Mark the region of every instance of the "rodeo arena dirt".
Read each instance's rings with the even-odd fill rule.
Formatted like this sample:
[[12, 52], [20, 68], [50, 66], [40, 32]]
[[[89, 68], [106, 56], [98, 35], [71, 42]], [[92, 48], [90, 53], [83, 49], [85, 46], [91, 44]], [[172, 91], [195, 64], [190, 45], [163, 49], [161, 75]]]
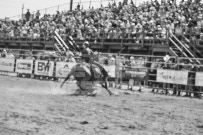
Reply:
[[[202, 98], [203, 92], [203, 57], [189, 57], [192, 51], [186, 45], [181, 42], [177, 35], [170, 32], [169, 40], [176, 45], [182, 55], [181, 56], [165, 54], [163, 55], [145, 55], [131, 54], [117, 53], [103, 53], [95, 51], [89, 54], [90, 60], [89, 64], [82, 59], [81, 46], [78, 46], [74, 39], [79, 38], [85, 43], [82, 45], [88, 47], [89, 43], [83, 39], [88, 39], [97, 34], [93, 34], [89, 37], [88, 33], [81, 30], [70, 31], [69, 35], [74, 32], [77, 33], [77, 37], [68, 36], [68, 43], [65, 43], [62, 26], [69, 27], [77, 22], [75, 15], [66, 13], [70, 18], [64, 20], [65, 13], [58, 12], [53, 18], [48, 15], [40, 20], [40, 14], [37, 10], [35, 21], [30, 25], [30, 14], [26, 13], [23, 21], [16, 22], [16, 25], [4, 21], [0, 21], [0, 33], [6, 34], [0, 38], [0, 43], [5, 43], [6, 40], [18, 42], [20, 40], [24, 41], [33, 38], [32, 41], [37, 41], [40, 36], [39, 32], [34, 30], [44, 25], [48, 25], [43, 27], [55, 27], [52, 33], [52, 37], [58, 44], [54, 44], [57, 49], [52, 51], [32, 49], [20, 49], [4, 47], [0, 47], [0, 135], [203, 135], [203, 102]], [[134, 10], [138, 9], [138, 13], [144, 11], [145, 6], [137, 9], [132, 0], [128, 7], [128, 0], [124, 0], [117, 8], [115, 1], [106, 8], [102, 9], [102, 13], [98, 10], [90, 9], [96, 14], [101, 15], [100, 19], [105, 22], [104, 18], [112, 19], [111, 15], [120, 10], [124, 12], [130, 8], [129, 14], [133, 14]], [[19, 31], [25, 32], [16, 39], [14, 32], [9, 32], [3, 29], [11, 29], [22, 25], [24, 25]], [[155, 6], [162, 7], [167, 6], [167, 2], [163, 1], [164, 5], [159, 5], [157, 0], [155, 0], [147, 14], [160, 9]], [[116, 28], [106, 34], [108, 40], [114, 39], [113, 34], [120, 33], [122, 28], [118, 32]], [[103, 72], [98, 65], [90, 62], [95, 62], [103, 67], [108, 74], [108, 78], [103, 79]], [[122, 19], [118, 23], [126, 22], [115, 27], [127, 27], [128, 20]], [[145, 26], [141, 20], [134, 24], [138, 29]], [[26, 33], [25, 30], [28, 25], [33, 26], [33, 31]], [[64, 21], [71, 22], [70, 24], [59, 26], [55, 25]], [[81, 22], [86, 24], [91, 23], [93, 16], [88, 23], [88, 17]], [[81, 12], [80, 6], [77, 6], [76, 12]], [[186, 6], [187, 2], [182, 1], [182, 6]], [[174, 1], [168, 1], [173, 7]], [[143, 19], [145, 15], [140, 14], [139, 17]], [[83, 14], [76, 14], [82, 17], [87, 15]], [[187, 54], [180, 51], [188, 50]], [[135, 44], [144, 37], [139, 38]], [[101, 37], [92, 37], [94, 39]], [[188, 0], [191, 5], [192, 1]], [[83, 29], [79, 26], [80, 22], [77, 27]], [[34, 34], [31, 36], [27, 33]], [[50, 20], [51, 24], [47, 24]], [[108, 21], [105, 25], [109, 25]], [[41, 27], [39, 31], [43, 31]]]
[[[203, 101], [199, 98], [195, 98], [195, 91], [188, 91], [181, 90], [179, 95], [175, 96], [171, 96], [174, 92], [174, 86], [184, 87], [185, 82], [188, 75], [185, 70], [177, 72], [173, 70], [156, 69], [157, 71], [165, 74], [159, 81], [157, 76], [157, 78], [152, 77], [152, 82], [148, 79], [149, 85], [142, 81], [145, 76], [149, 77], [155, 67], [146, 69], [147, 58], [152, 56], [131, 56], [129, 62], [133, 60], [135, 71], [125, 66], [125, 78], [130, 78], [130, 80], [118, 81], [122, 78], [115, 78], [117, 69], [120, 76], [124, 71], [121, 71], [124, 67], [112, 65], [104, 65], [110, 76], [109, 81], [109, 88], [114, 95], [111, 96], [102, 88], [98, 85], [94, 85], [88, 84], [87, 92], [97, 91], [95, 96], [87, 96], [86, 92], [78, 93], [78, 88], [73, 78], [68, 81], [61, 89], [60, 86], [64, 78], [68, 73], [74, 64], [73, 62], [54, 61], [46, 71], [45, 66], [48, 61], [44, 60], [5, 58], [0, 58], [0, 68], [1, 72], [0, 81], [1, 82], [0, 89], [0, 135], [26, 135], [30, 134], [37, 135], [74, 135], [82, 134], [86, 135], [95, 134], [118, 134], [122, 135], [129, 134], [150, 134], [203, 134]], [[104, 58], [105, 54], [100, 54], [101, 61], [107, 58], [109, 64], [116, 64], [116, 60], [120, 61], [128, 56], [124, 55], [119, 59], [113, 55], [108, 55]], [[189, 92], [193, 98], [183, 97], [187, 92]], [[163, 81], [168, 87], [168, 94], [164, 89], [165, 87]], [[153, 87], [153, 84], [160, 87]], [[166, 60], [168, 56], [163, 58]], [[201, 83], [196, 85], [203, 85]], [[182, 80], [176, 80], [182, 78]]]

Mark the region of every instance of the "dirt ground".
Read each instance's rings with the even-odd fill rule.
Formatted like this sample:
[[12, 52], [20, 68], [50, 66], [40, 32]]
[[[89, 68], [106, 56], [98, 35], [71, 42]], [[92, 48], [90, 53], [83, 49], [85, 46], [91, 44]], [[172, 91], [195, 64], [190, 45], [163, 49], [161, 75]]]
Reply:
[[142, 93], [135, 92], [131, 94], [126, 94], [119, 90], [118, 89], [119, 95], [110, 97], [105, 90], [95, 97], [79, 96], [70, 96], [69, 94], [73, 93], [76, 89], [75, 84], [66, 84], [63, 89], [58, 89], [60, 83], [55, 82], [3, 76], [0, 76], [0, 135], [81, 135], [159, 135], [173, 134], [194, 135], [203, 135], [203, 99], [195, 99], [162, 95], [154, 94], [146, 91]]

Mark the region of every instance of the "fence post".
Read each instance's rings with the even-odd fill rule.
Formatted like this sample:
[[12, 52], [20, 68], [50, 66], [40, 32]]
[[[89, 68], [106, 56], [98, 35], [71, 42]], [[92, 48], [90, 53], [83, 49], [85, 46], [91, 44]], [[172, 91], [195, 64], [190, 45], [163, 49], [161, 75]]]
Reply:
[[145, 40], [144, 35], [144, 30], [142, 30], [142, 47], [144, 47], [144, 38]]
[[122, 32], [122, 38], [121, 45], [121, 49], [123, 47], [124, 37], [124, 32]]
[[105, 31], [104, 33], [104, 28], [103, 28], [102, 41], [102, 47], [104, 47], [104, 39], [105, 35], [104, 37]]
[[119, 69], [119, 60], [120, 58], [118, 54], [116, 54], [116, 63], [115, 61], [116, 66], [115, 69], [116, 67], [115, 72], [116, 72], [115, 75], [115, 86], [116, 88], [119, 82], [119, 72], [120, 74]]
[[155, 47], [155, 30], [153, 30], [153, 47]]
[[169, 39], [170, 35], [169, 28], [167, 28], [166, 33], [167, 45], [168, 48], [169, 46]]
[[[145, 60], [146, 60], [145, 63], [146, 73], [146, 77], [145, 84], [143, 84], [149, 86], [149, 81], [148, 83], [149, 77], [149, 68], [147, 67], [148, 65], [149, 57], [147, 56]], [[150, 63], [150, 65], [151, 65], [151, 64]]]

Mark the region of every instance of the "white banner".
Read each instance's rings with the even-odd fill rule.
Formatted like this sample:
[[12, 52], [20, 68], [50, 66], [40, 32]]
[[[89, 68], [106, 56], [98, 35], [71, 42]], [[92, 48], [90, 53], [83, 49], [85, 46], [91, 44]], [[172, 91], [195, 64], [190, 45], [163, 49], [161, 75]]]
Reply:
[[129, 79], [129, 86], [133, 86], [135, 81], [133, 80], [135, 79]]
[[54, 62], [53, 61], [49, 61], [49, 64], [48, 61], [42, 60], [36, 60], [35, 63], [35, 75], [50, 76], [50, 77], [53, 76], [54, 66]]
[[116, 70], [116, 66], [114, 65], [103, 65], [106, 71], [108, 72], [109, 76], [115, 78]]
[[142, 78], [146, 76], [146, 72], [140, 71], [126, 71], [125, 76], [126, 74], [126, 77], [132, 78], [141, 77]]
[[0, 58], [0, 71], [14, 72], [14, 67], [15, 59], [5, 58]]
[[19, 73], [32, 74], [33, 66], [33, 60], [19, 59], [17, 59], [16, 62], [16, 72]]
[[188, 71], [181, 71], [169, 70], [161, 69], [157, 69], [157, 82], [171, 83], [176, 84], [180, 84], [187, 85], [188, 79]]
[[56, 77], [60, 77], [63, 78], [67, 77], [68, 74], [74, 65], [78, 64], [77, 63], [63, 62], [57, 62], [56, 65]]
[[17, 77], [17, 73], [13, 72], [4, 71], [0, 71], [0, 75], [9, 76]]
[[201, 72], [196, 72], [195, 85], [196, 86], [203, 86], [203, 73]]

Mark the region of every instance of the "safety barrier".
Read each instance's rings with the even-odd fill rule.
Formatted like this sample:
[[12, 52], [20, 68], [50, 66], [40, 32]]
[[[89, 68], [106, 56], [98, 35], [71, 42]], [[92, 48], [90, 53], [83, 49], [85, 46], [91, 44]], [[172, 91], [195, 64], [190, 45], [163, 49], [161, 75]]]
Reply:
[[[77, 64], [77, 63], [61, 61], [40, 60], [26, 59], [18, 58], [20, 59], [8, 58], [1, 58], [0, 56], [0, 74], [3, 75], [8, 75], [11, 73], [16, 73], [16, 76], [19, 76], [26, 75], [30, 77], [32, 76], [37, 77], [59, 78], [63, 78], [67, 77], [68, 74], [73, 66]], [[108, 71], [112, 72], [112, 66], [108, 66], [106, 65], [104, 66]], [[115, 64], [113, 67], [115, 68]], [[115, 75], [112, 76], [115, 77]]]
[[[172, 57], [170, 59], [172, 63], [167, 63], [163, 61], [163, 56], [152, 56], [134, 55], [133, 57], [128, 55], [106, 54], [98, 54], [99, 62], [102, 63], [109, 74], [110, 78], [110, 84], [121, 89], [123, 85], [128, 86], [128, 89], [133, 90], [133, 87], [138, 85], [140, 91], [142, 87], [147, 87], [152, 89], [153, 92], [156, 88], [158, 92], [161, 90], [167, 94], [171, 91], [175, 94], [180, 95], [181, 92], [185, 92], [190, 94], [192, 93], [200, 95], [203, 94], [203, 66], [196, 63], [192, 63], [189, 61], [197, 61], [197, 59], [192, 59]], [[72, 68], [76, 63], [60, 61], [37, 60], [27, 59], [18, 59], [4, 58], [0, 58], [0, 74], [7, 75], [15, 72], [17, 76], [28, 75], [26, 76], [37, 78], [37, 77], [53, 79], [61, 78], [65, 78]], [[198, 59], [202, 63], [203, 59]]]
[[[124, 88], [121, 86], [128, 86], [127, 89], [133, 90], [133, 86], [139, 86], [139, 92], [141, 89], [141, 87], [151, 88], [154, 93], [156, 88], [159, 93], [161, 89], [167, 95], [171, 90], [173, 95], [181, 95], [182, 92], [185, 92], [188, 97], [192, 92], [194, 96], [202, 97], [201, 96], [203, 93], [203, 65], [196, 62], [199, 61], [202, 63], [203, 59], [187, 58], [174, 57], [170, 57], [170, 63], [166, 63], [163, 58], [163, 56], [152, 56], [134, 55], [133, 57], [128, 54], [124, 55], [123, 54], [119, 56], [116, 56], [115, 63], [115, 86], [119, 88]], [[131, 56], [131, 61], [130, 59]]]
[[12, 73], [14, 72], [18, 74], [31, 75], [31, 74], [35, 76], [50, 77], [65, 78], [69, 72], [70, 70], [76, 63], [62, 62], [57, 62], [45, 60], [40, 60], [22, 59], [18, 59], [4, 58], [0, 58], [0, 68], [1, 74]]

